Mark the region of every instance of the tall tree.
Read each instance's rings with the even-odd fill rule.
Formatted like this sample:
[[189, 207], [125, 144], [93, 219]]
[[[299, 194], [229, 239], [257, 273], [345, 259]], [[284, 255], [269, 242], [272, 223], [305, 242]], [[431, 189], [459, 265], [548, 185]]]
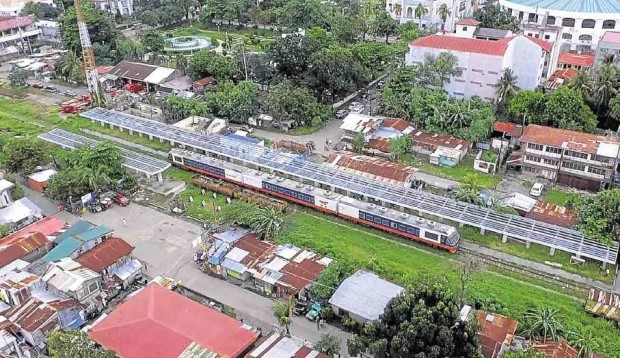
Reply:
[[419, 19], [418, 25], [421, 30], [422, 28], [422, 19], [427, 13], [428, 15], [428, 9], [420, 3], [419, 3], [414, 12], [416, 17]]
[[593, 87], [593, 83], [588, 73], [584, 70], [580, 70], [575, 77], [568, 82], [567, 86], [572, 89], [576, 89], [581, 92], [585, 100], [590, 101], [592, 93]]
[[276, 209], [272, 207], [264, 208], [257, 212], [256, 216], [251, 219], [250, 225], [254, 232], [263, 239], [272, 240], [276, 238], [282, 228], [283, 224], [283, 220], [280, 212], [276, 211]]
[[230, 81], [220, 82], [216, 91], [209, 91], [205, 92], [205, 101], [212, 112], [217, 116], [227, 118], [238, 123], [247, 123], [247, 119], [255, 113], [258, 109], [258, 89], [256, 84], [251, 81], [242, 81], [236, 84]]
[[237, 71], [236, 61], [232, 58], [226, 57], [206, 51], [199, 51], [193, 55], [189, 63], [187, 74], [195, 80], [203, 78], [207, 76], [212, 76], [219, 80], [228, 80], [233, 78]]
[[391, 153], [395, 160], [397, 160], [401, 157], [409, 152], [411, 148], [412, 143], [411, 142], [411, 138], [407, 135], [403, 135], [396, 138], [390, 139], [389, 144], [389, 152]]
[[114, 352], [98, 347], [97, 344], [90, 339], [87, 334], [79, 330], [73, 330], [71, 331], [56, 331], [50, 334], [46, 342], [48, 347], [49, 353], [52, 358], [113, 358], [116, 356]]
[[602, 64], [596, 71], [594, 82], [592, 89], [592, 97], [596, 104], [597, 108], [597, 116], [601, 116], [601, 109], [608, 109], [609, 101], [618, 93], [619, 81], [619, 74], [618, 68], [613, 65], [607, 64]]
[[290, 335], [290, 326], [292, 322], [291, 315], [291, 307], [287, 302], [283, 301], [276, 301], [272, 308], [273, 313], [278, 322], [278, 324], [284, 328], [287, 335]]
[[579, 196], [573, 204], [577, 213], [578, 221], [577, 228], [587, 237], [609, 245], [614, 240], [620, 237], [620, 189], [602, 191], [595, 196]]
[[[84, 13], [87, 26], [91, 40], [93, 44], [114, 44], [118, 36], [118, 33], [113, 22], [107, 13], [95, 8], [92, 2], [86, 1], [81, 4]], [[82, 49], [78, 31], [76, 15], [74, 7], [69, 7], [61, 18], [59, 26], [61, 35], [62, 44], [64, 49], [74, 52], [80, 58]]]
[[132, 40], [128, 38], [124, 38], [126, 39], [121, 39], [117, 42], [116, 46], [117, 56], [123, 59], [136, 60], [141, 60], [144, 54], [144, 48], [142, 44], [138, 42]]
[[376, 36], [381, 36], [385, 37], [385, 43], [388, 45], [389, 37], [398, 33], [398, 22], [394, 19], [385, 11], [381, 11], [375, 18], [372, 28], [373, 28], [372, 34]]
[[519, 24], [517, 19], [508, 11], [504, 9], [498, 4], [489, 4], [491, 5], [486, 5], [480, 9], [474, 12], [473, 17], [482, 24], [479, 26], [487, 28], [495, 28], [509, 30], [515, 32], [519, 31]]
[[580, 91], [576, 89], [572, 89], [562, 86], [554, 91], [549, 97], [547, 101], [543, 118], [545, 122], [558, 128], [589, 132], [594, 132], [597, 122], [596, 117], [584, 101]]
[[495, 85], [496, 103], [499, 108], [503, 108], [508, 105], [510, 101], [516, 94], [519, 89], [517, 85], [518, 78], [513, 72], [511, 68], [507, 68], [502, 71], [502, 74], [498, 81]]
[[321, 49], [312, 59], [308, 74], [308, 78], [309, 86], [314, 89], [318, 97], [324, 101], [330, 96], [332, 98], [346, 94], [358, 88], [369, 79], [369, 73], [359, 62], [355, 57], [350, 49], [342, 47], [334, 47]]
[[439, 6], [437, 13], [438, 14], [442, 21], [441, 29], [444, 30], [447, 19], [451, 16], [451, 11], [446, 3], [444, 3]]
[[563, 325], [560, 322], [559, 310], [547, 307], [542, 307], [544, 308], [530, 309], [524, 313], [524, 323], [525, 327], [524, 332], [527, 336], [533, 339], [539, 339], [544, 342], [550, 339], [554, 340], [558, 338], [563, 329]]
[[361, 333], [353, 335], [348, 342], [349, 353], [354, 356], [361, 354], [369, 354], [377, 358], [434, 357], [478, 357], [478, 339], [474, 328], [470, 323], [461, 321], [459, 316], [460, 308], [458, 303], [444, 286], [436, 283], [424, 283], [392, 299], [379, 319], [365, 326]]
[[165, 44], [165, 39], [160, 31], [153, 29], [148, 30], [142, 35], [140, 40], [143, 46], [149, 51], [156, 53], [160, 53], [164, 50]]
[[309, 66], [313, 56], [317, 49], [316, 45], [312, 40], [305, 36], [293, 34], [277, 40], [270, 46], [267, 52], [270, 58], [275, 64], [278, 73], [283, 77], [300, 77], [305, 74]]
[[317, 116], [322, 123], [332, 115], [331, 107], [319, 104], [307, 89], [299, 86], [290, 81], [284, 81], [272, 87], [268, 93], [266, 103], [269, 113], [274, 116], [274, 119], [278, 121], [295, 121], [296, 125], [301, 126], [309, 126]]
[[21, 173], [26, 175], [31, 173], [35, 170], [37, 166], [43, 165], [49, 158], [49, 148], [42, 142], [33, 138], [24, 137], [22, 138], [17, 138], [10, 141], [4, 146], [3, 151], [4, 166], [11, 172]]
[[480, 196], [481, 186], [473, 176], [469, 175], [464, 178], [462, 183], [459, 187], [456, 193], [456, 198], [460, 201], [473, 204], [479, 205], [483, 205], [482, 199]]
[[327, 18], [326, 7], [318, 0], [287, 0], [281, 8], [279, 9], [277, 19], [279, 25], [284, 27], [292, 32], [298, 29], [307, 29], [313, 27], [327, 27], [328, 22]]
[[445, 83], [450, 81], [450, 77], [462, 75], [462, 70], [458, 68], [458, 58], [453, 54], [449, 52], [442, 52], [438, 55], [429, 54], [425, 55], [424, 62], [420, 69], [421, 84], [428, 87], [442, 89]]
[[522, 90], [517, 92], [515, 96], [511, 100], [508, 107], [508, 112], [512, 120], [526, 124], [539, 124], [548, 125], [544, 120], [544, 113], [548, 97], [543, 92], [539, 91]]

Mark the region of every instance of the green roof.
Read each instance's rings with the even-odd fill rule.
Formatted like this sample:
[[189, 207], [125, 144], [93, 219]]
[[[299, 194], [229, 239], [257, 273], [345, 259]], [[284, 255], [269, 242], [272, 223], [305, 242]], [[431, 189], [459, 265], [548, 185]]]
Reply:
[[[93, 224], [80, 220], [66, 231], [60, 241], [56, 240], [57, 245], [42, 258], [47, 262], [53, 261], [68, 257], [83, 245], [83, 243], [99, 238], [111, 232], [111, 229], [103, 225], [94, 227]], [[70, 235], [64, 235], [68, 233]]]

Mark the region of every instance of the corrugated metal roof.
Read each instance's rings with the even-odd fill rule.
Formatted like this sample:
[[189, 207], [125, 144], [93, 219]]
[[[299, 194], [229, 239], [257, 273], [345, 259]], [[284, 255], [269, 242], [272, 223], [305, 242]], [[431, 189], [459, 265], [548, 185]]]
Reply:
[[75, 259], [78, 262], [83, 266], [97, 272], [100, 272], [116, 263], [123, 258], [131, 254], [134, 248], [134, 247], [121, 238], [108, 238], [98, 245], [82, 254]]
[[404, 288], [380, 278], [375, 274], [371, 272], [363, 270], [359, 270], [351, 276], [344, 280], [330, 299], [329, 303], [339, 308], [370, 321], [376, 320], [384, 311], [389, 301], [404, 291]]
[[15, 223], [19, 222], [27, 218], [32, 217], [42, 217], [42, 213], [41, 209], [36, 206], [30, 199], [24, 197], [12, 203], [8, 206], [0, 210], [0, 224]]
[[58, 242], [62, 242], [65, 238], [79, 234], [85, 232], [96, 225], [91, 223], [84, 220], [79, 220], [71, 226], [65, 231], [56, 238], [55, 242], [60, 243]]
[[80, 240], [85, 242], [93, 240], [99, 238], [112, 232], [112, 230], [104, 225], [100, 225], [85, 232], [80, 234], [76, 235], [76, 238]]
[[84, 283], [92, 279], [96, 279], [100, 277], [99, 274], [91, 270], [80, 265], [80, 264], [69, 258], [65, 258], [51, 263], [50, 266], [45, 274], [42, 278], [43, 281], [51, 285], [62, 292], [70, 292], [78, 290]]
[[[91, 227], [87, 230], [73, 236], [68, 236], [66, 232], [62, 234], [63, 238], [58, 245], [48, 252], [43, 258], [45, 261], [49, 262], [68, 257], [82, 246], [86, 242], [100, 238], [112, 232], [112, 229], [102, 225], [95, 227]], [[86, 224], [93, 225], [89, 223], [79, 225], [83, 228]], [[78, 231], [77, 227], [74, 231]]]
[[170, 76], [175, 72], [175, 68], [158, 67], [145, 78], [144, 77], [144, 82], [146, 82], [152, 84], [159, 84], [165, 82], [168, 78]]

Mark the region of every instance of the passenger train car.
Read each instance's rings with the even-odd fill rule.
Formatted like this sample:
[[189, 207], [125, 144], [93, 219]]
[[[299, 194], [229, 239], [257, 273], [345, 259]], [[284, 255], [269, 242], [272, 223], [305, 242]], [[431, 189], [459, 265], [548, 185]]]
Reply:
[[244, 187], [271, 195], [355, 222], [372, 227], [454, 253], [458, 248], [460, 239], [458, 231], [454, 227], [434, 222], [399, 211], [356, 199], [352, 197], [336, 193], [297, 181], [278, 176], [212, 157], [181, 149], [174, 149], [169, 153], [172, 163], [184, 169], [227, 181]]

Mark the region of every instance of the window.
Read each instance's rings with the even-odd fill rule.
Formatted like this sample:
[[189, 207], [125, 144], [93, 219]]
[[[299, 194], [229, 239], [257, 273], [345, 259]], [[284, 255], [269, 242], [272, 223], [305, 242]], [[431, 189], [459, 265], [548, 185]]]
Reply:
[[590, 173], [600, 175], [605, 175], [606, 173], [606, 171], [604, 169], [595, 167], [588, 167], [588, 170], [586, 170]]
[[591, 159], [592, 160], [604, 163], [612, 163], [610, 162], [614, 159], [612, 158], [600, 155], [593, 155]]
[[561, 154], [562, 150], [563, 149], [559, 148], [547, 146], [545, 149], [546, 152], [550, 153]]
[[494, 75], [498, 75], [499, 73], [495, 71], [489, 71], [486, 73]]
[[592, 36], [590, 35], [580, 35], [579, 38], [580, 41], [590, 41], [592, 40]]
[[528, 143], [528, 149], [531, 149], [541, 151], [543, 150], [543, 146], [539, 144], [532, 143]]
[[544, 39], [547, 40], [551, 39], [550, 38], [550, 35], [544, 35]]
[[549, 16], [547, 19], [547, 25], [555, 25], [556, 21], [556, 18], [553, 16]]
[[452, 94], [459, 96], [464, 96], [464, 93], [456, 92], [455, 92]]
[[483, 83], [475, 81], [470, 81], [470, 84], [479, 85], [480, 85]]
[[569, 162], [565, 161], [563, 162], [562, 163], [562, 167], [579, 171], [584, 171], [585, 169], [585, 164], [574, 162]]
[[596, 23], [595, 20], [591, 19], [584, 19], [582, 22], [582, 28], [594, 28]]
[[465, 25], [463, 28], [463, 31], [467, 31], [467, 27]]
[[539, 34], [535, 34], [534, 36], [535, 38], [539, 38]]
[[536, 22], [538, 21], [538, 17], [537, 14], [533, 13], [530, 13], [528, 16], [528, 22]]
[[614, 29], [616, 25], [616, 21], [614, 20], [605, 20], [603, 23], [602, 28], [605, 29]]
[[586, 159], [588, 158], [588, 154], [574, 151], [567, 150], [565, 154], [568, 156], [574, 157], [577, 158]]
[[99, 287], [97, 283], [98, 282], [94, 282], [88, 286], [88, 294], [90, 294], [97, 291]]
[[533, 36], [533, 33], [527, 33], [527, 36], [531, 36], [529, 37]]
[[439, 238], [438, 234], [433, 233], [428, 231], [425, 231], [425, 235], [424, 233], [425, 238], [430, 239], [436, 241], [438, 241]]
[[562, 26], [567, 27], [574, 27], [575, 25], [575, 19], [571, 18], [564, 18], [562, 21]]
[[408, 7], [407, 9], [406, 16], [408, 18], [413, 18], [413, 9], [412, 7]]
[[543, 159], [543, 163], [548, 165], [552, 165], [557, 166], [559, 162], [558, 160], [546, 159], [547, 158]]
[[526, 155], [526, 160], [536, 162], [540, 162], [540, 158], [535, 156], [530, 155]]
[[524, 14], [521, 10], [518, 15], [519, 20], [522, 20], [524, 16]]
[[466, 80], [459, 79], [455, 79], [455, 82], [464, 83], [465, 81]]
[[483, 70], [479, 69], [472, 69], [473, 72], [481, 73], [485, 72]]
[[541, 169], [540, 168], [525, 166], [524, 167], [523, 169], [527, 172], [536, 174], [540, 173]]
[[467, 70], [467, 68], [463, 67], [457, 67], [458, 70], [462, 72], [466, 72]]
[[571, 40], [572, 38], [572, 34], [567, 33], [563, 33], [562, 35], [562, 39], [567, 40]]

